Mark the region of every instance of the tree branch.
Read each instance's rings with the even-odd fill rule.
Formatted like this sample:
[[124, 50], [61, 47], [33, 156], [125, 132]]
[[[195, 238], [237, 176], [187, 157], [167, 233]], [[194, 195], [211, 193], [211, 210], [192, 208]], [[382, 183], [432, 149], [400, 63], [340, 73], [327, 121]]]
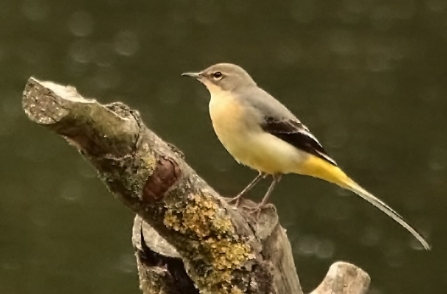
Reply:
[[[87, 160], [95, 166], [100, 177], [111, 191], [127, 206], [137, 214], [134, 224], [132, 239], [136, 253], [142, 293], [178, 294], [183, 293], [246, 293], [301, 294], [302, 292], [294, 264], [290, 244], [283, 228], [279, 225], [277, 215], [273, 206], [263, 212], [257, 222], [245, 211], [230, 206], [189, 167], [178, 150], [158, 137], [144, 125], [138, 112], [121, 103], [102, 105], [95, 100], [83, 98], [73, 87], [67, 87], [30, 78], [23, 93], [23, 108], [30, 119], [64, 137], [70, 144], [74, 145]], [[313, 294], [334, 293], [365, 293], [370, 279], [366, 273], [351, 265], [337, 263], [331, 267], [326, 279]], [[246, 205], [253, 203], [247, 200]]]

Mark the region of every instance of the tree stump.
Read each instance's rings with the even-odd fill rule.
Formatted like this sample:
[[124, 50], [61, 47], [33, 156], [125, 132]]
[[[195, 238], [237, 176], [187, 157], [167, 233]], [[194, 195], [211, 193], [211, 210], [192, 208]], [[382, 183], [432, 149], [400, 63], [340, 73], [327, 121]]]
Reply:
[[[136, 214], [132, 234], [132, 240], [136, 256], [141, 289], [143, 293], [176, 294], [204, 293], [223, 294], [255, 293], [262, 294], [302, 294], [290, 244], [284, 229], [280, 225], [274, 205], [263, 211], [257, 220], [243, 209], [231, 206], [188, 166], [181, 152], [173, 145], [165, 142], [145, 126], [138, 112], [119, 102], [101, 106], [96, 100], [83, 98], [74, 87], [60, 85], [50, 82], [42, 82], [30, 77], [23, 92], [23, 107], [27, 115], [32, 121], [53, 131], [64, 138], [72, 145], [96, 168], [99, 176], [113, 194]], [[332, 265], [325, 279], [312, 294], [355, 294], [366, 293], [371, 278], [363, 271], [348, 263], [338, 262]], [[246, 200], [245, 206], [254, 205], [251, 201]]]

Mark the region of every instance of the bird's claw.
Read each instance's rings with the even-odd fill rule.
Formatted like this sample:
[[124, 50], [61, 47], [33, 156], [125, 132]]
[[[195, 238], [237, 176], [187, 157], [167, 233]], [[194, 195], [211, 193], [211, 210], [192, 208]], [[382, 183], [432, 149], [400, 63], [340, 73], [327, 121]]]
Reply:
[[228, 204], [233, 205], [236, 207], [239, 207], [240, 204], [242, 199], [242, 195], [238, 195], [234, 197], [227, 200], [226, 201]]
[[253, 216], [256, 220], [258, 220], [261, 214], [262, 210], [264, 210], [265, 209], [267, 205], [258, 205], [254, 207], [246, 207], [247, 211], [248, 214]]

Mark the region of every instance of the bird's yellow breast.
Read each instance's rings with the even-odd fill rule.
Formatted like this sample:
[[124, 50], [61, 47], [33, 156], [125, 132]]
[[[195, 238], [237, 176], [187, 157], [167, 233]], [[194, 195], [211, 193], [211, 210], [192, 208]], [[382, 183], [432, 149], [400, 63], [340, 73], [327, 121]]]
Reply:
[[222, 94], [217, 96], [212, 97], [210, 101], [209, 108], [211, 118], [214, 127], [216, 131], [218, 130], [223, 132], [228, 131], [235, 131], [241, 128], [240, 124], [237, 122], [240, 122], [243, 115], [243, 109], [236, 99], [232, 98], [231, 95]]
[[222, 94], [222, 95], [212, 97], [209, 105], [209, 109], [213, 127], [217, 136], [226, 149], [238, 160], [242, 156], [244, 142], [242, 142], [241, 137], [245, 133], [247, 133], [246, 127], [243, 122], [244, 116], [244, 110], [237, 101], [229, 95]]
[[220, 141], [231, 155], [239, 162], [252, 168], [269, 174], [284, 173], [289, 173], [294, 171], [298, 163], [302, 160], [303, 154], [293, 146], [270, 134], [263, 131], [256, 121], [257, 117], [252, 109], [242, 106], [238, 100], [230, 95], [222, 94], [218, 96], [212, 96], [209, 107], [213, 127]]

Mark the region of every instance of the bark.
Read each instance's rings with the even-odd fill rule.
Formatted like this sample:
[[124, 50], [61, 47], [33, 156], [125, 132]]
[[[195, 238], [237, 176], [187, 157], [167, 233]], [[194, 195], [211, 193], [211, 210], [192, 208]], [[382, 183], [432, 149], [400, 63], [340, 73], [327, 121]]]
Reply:
[[[145, 126], [138, 112], [121, 103], [102, 105], [95, 100], [82, 97], [73, 87], [63, 86], [50, 82], [42, 82], [30, 77], [23, 95], [23, 108], [30, 119], [62, 136], [82, 154], [97, 170], [100, 177], [112, 193], [137, 215], [133, 227], [132, 239], [136, 255], [142, 293], [174, 294], [193, 293], [233, 294], [242, 293], [302, 294], [301, 288], [293, 260], [292, 250], [284, 229], [280, 226], [274, 206], [263, 211], [258, 220], [244, 210], [232, 207], [189, 167], [180, 151], [174, 146], [164, 141]], [[335, 263], [322, 283], [312, 294], [336, 293], [365, 293], [369, 283], [369, 276], [359, 268], [346, 263]], [[246, 206], [254, 205], [249, 201], [245, 201]]]

